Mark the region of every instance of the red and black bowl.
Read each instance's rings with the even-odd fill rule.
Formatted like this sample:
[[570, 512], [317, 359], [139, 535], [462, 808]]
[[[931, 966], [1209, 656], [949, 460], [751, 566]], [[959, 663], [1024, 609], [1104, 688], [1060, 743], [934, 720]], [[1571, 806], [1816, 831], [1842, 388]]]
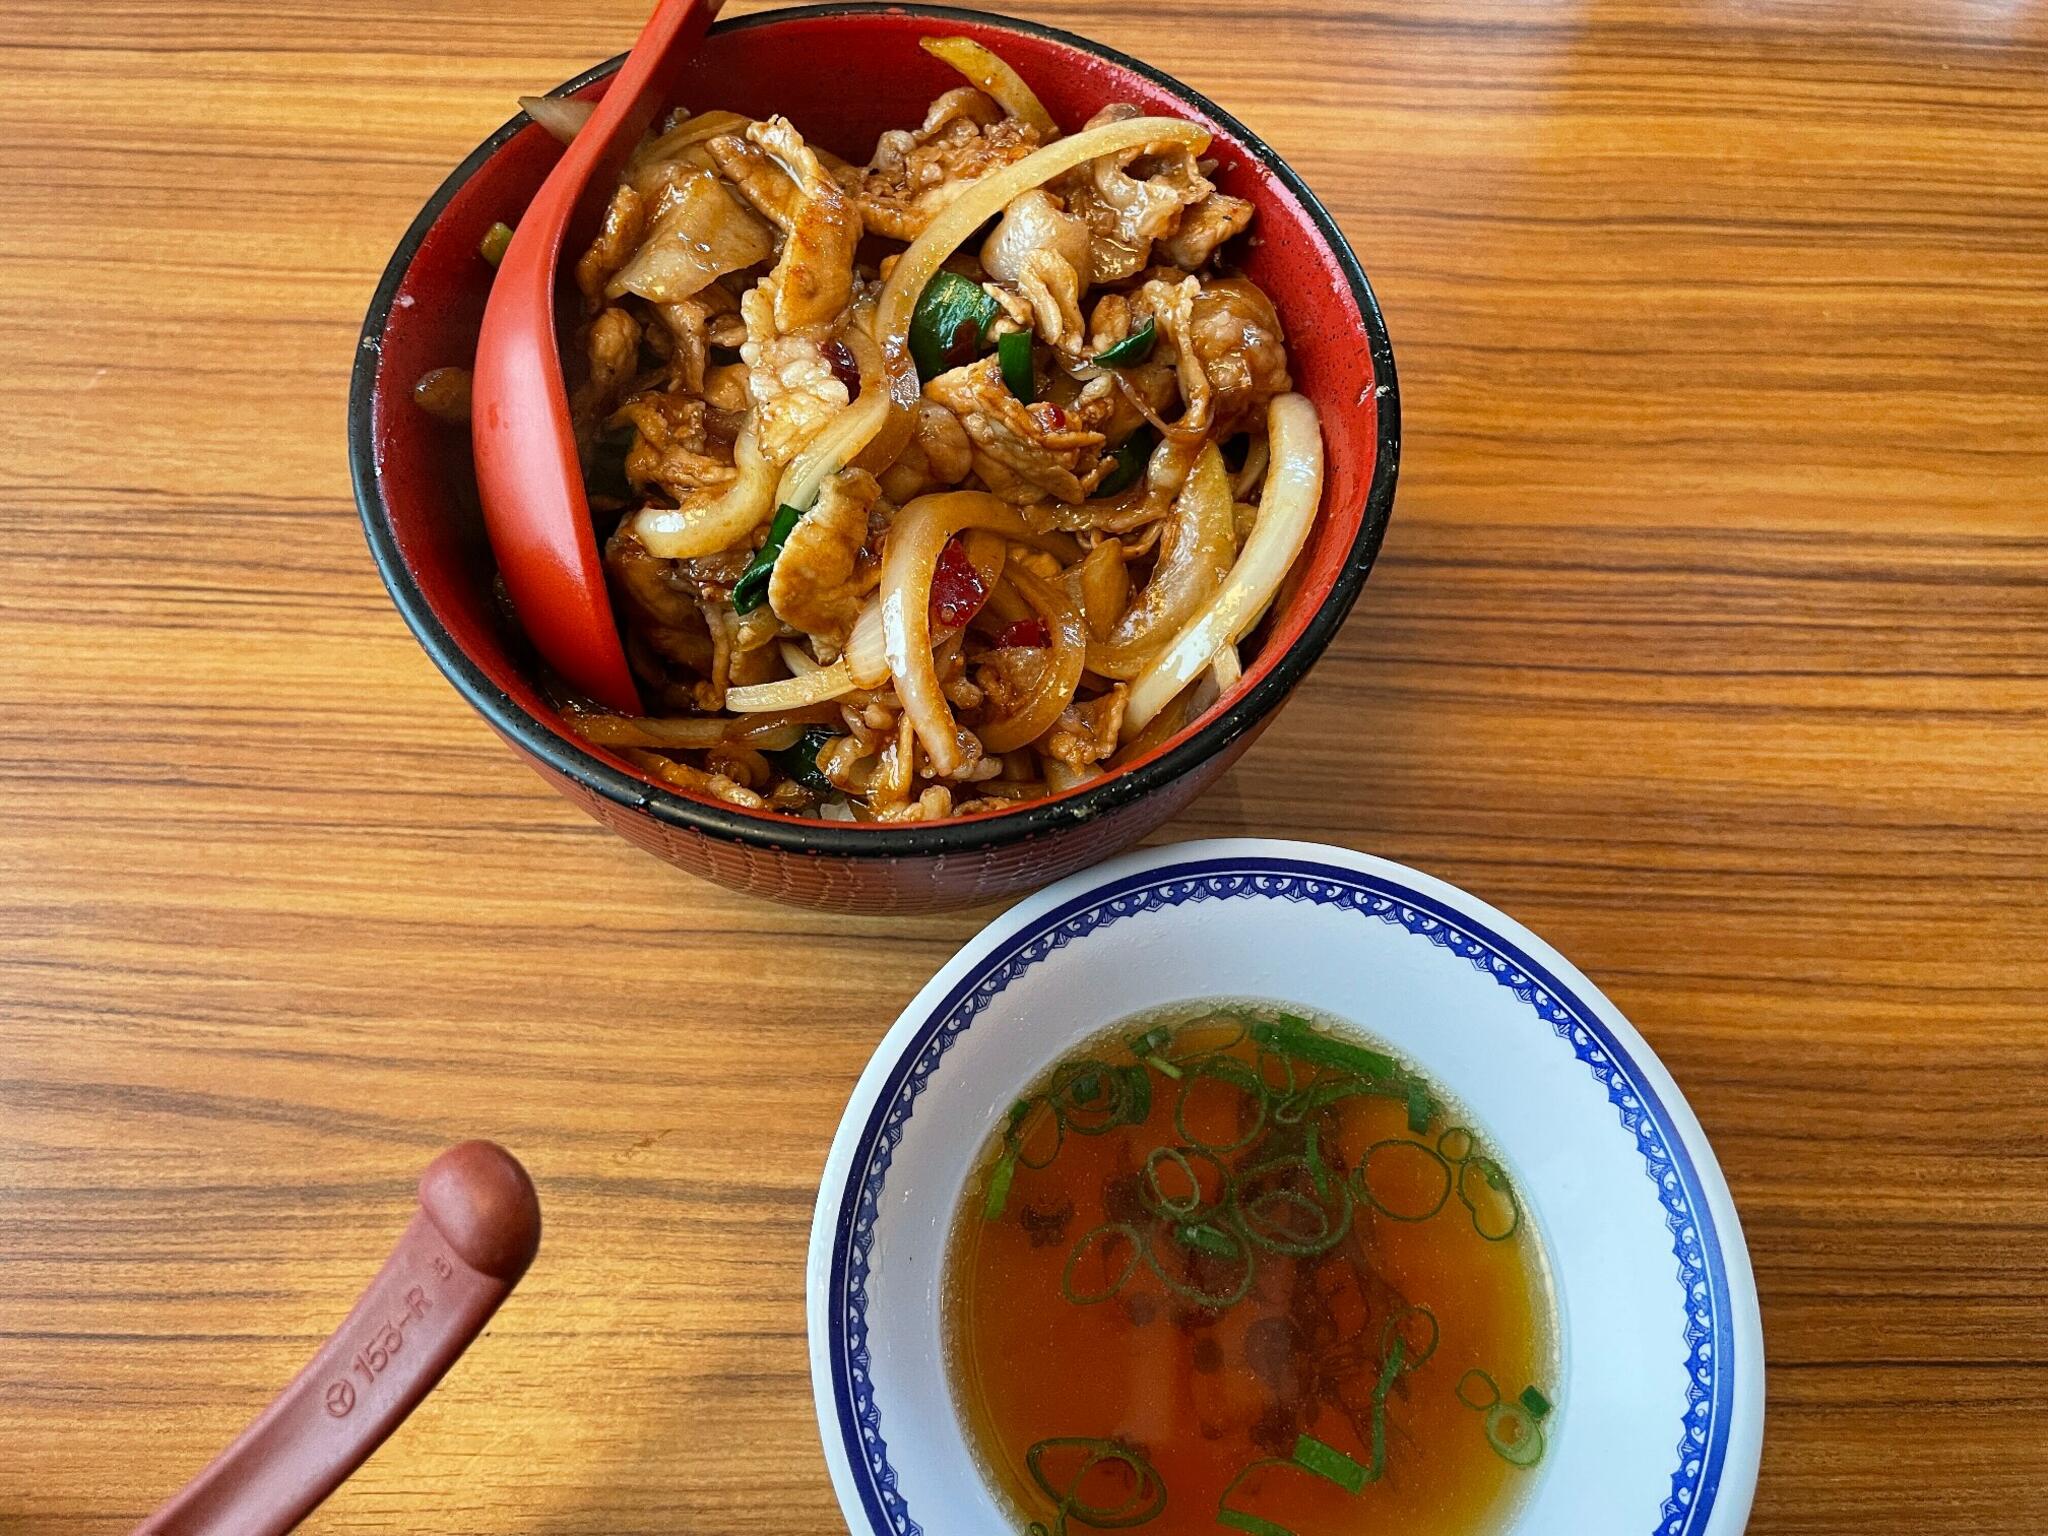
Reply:
[[[1198, 121], [1212, 131], [1217, 184], [1258, 209], [1242, 266], [1273, 298], [1283, 319], [1295, 385], [1318, 405], [1328, 462], [1323, 503], [1309, 541], [1267, 618], [1247, 643], [1241, 683], [1158, 749], [1083, 787], [1012, 810], [932, 823], [857, 824], [757, 813], [654, 783], [624, 759], [580, 740], [546, 701], [517, 629], [502, 616], [475, 491], [467, 433], [430, 417], [412, 401], [412, 384], [434, 367], [470, 365], [492, 270], [478, 255], [479, 240], [495, 221], [515, 222], [561, 152], [555, 139], [521, 115], [483, 142], [440, 186], [395, 250], [367, 314], [352, 381], [349, 427], [354, 488], [369, 544], [388, 591], [413, 633], [450, 682], [547, 782], [615, 832], [674, 864], [734, 888], [811, 907], [899, 913], [967, 904], [1045, 884], [1133, 845], [1199, 794], [1238, 757], [1330, 643], [1361, 591], [1385, 532], [1395, 492], [1399, 417], [1391, 343], [1365, 274], [1333, 219], [1293, 171], [1241, 123], [1174, 79], [1111, 49], [1047, 27], [948, 7], [847, 3], [762, 13], [716, 25], [691, 66], [680, 96], [690, 107], [787, 114], [811, 140], [860, 163], [882, 129], [919, 122], [929, 101], [960, 78], [916, 46], [922, 35], [969, 34], [1009, 60], [1063, 125], [1076, 126], [1112, 100]], [[616, 58], [560, 86], [555, 95], [597, 97], [620, 62]]]

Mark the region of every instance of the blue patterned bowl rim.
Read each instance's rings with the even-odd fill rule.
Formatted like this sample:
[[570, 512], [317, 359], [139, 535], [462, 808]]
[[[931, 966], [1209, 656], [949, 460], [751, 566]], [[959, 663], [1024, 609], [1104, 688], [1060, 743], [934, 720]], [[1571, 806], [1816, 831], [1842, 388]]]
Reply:
[[[1071, 942], [1131, 916], [1211, 900], [1266, 899], [1340, 906], [1399, 926], [1418, 938], [1459, 954], [1534, 1010], [1604, 1086], [1624, 1128], [1633, 1133], [1672, 1233], [1676, 1278], [1687, 1294], [1690, 1404], [1675, 1432], [1671, 1495], [1645, 1536], [1732, 1536], [1746, 1527], [1760, 1459], [1763, 1409], [1761, 1321], [1748, 1254], [1724, 1178], [1701, 1129], [1662, 1064], [1610, 1001], [1545, 942], [1478, 898], [1397, 863], [1313, 844], [1237, 838], [1140, 851], [1069, 879], [1003, 915], [960, 953], [983, 950], [934, 1003], [921, 994], [906, 1014], [917, 1026], [895, 1051], [865, 1116], [858, 1114], [871, 1081], [856, 1088], [827, 1167], [812, 1230], [810, 1319], [821, 1436], [837, 1436], [857, 1491], [858, 1512], [840, 1491], [849, 1525], [862, 1536], [925, 1536], [898, 1486], [867, 1368], [867, 1277], [881, 1193], [917, 1099], [948, 1051], [1013, 979]], [[851, 1160], [840, 1156], [851, 1134]]]

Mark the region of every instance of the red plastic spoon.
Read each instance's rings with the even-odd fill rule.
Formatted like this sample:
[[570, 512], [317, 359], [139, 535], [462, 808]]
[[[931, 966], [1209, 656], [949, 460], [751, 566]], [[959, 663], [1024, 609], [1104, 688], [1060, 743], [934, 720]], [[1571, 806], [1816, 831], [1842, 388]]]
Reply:
[[533, 1184], [515, 1158], [494, 1143], [474, 1141], [456, 1145], [429, 1165], [419, 1183], [419, 1210], [347, 1319], [293, 1381], [195, 1480], [136, 1528], [132, 1536], [281, 1536], [292, 1529], [374, 1452], [433, 1388], [522, 1278], [538, 1247], [541, 1218]]
[[607, 198], [627, 156], [674, 93], [683, 66], [719, 8], [722, 0], [662, 0], [592, 114], [521, 217], [496, 275], [479, 336], [473, 379], [472, 428], [475, 466], [487, 531], [522, 627], [545, 660], [575, 688], [616, 711], [637, 714], [641, 708], [610, 608], [574, 440], [556, 330], [557, 273], [567, 230], [587, 225]]

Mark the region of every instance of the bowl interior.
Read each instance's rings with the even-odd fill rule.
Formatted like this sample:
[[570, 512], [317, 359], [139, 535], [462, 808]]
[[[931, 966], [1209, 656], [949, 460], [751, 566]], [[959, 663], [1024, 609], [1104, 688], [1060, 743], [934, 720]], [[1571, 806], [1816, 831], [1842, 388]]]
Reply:
[[[1391, 497], [1391, 358], [1361, 273], [1317, 226], [1317, 212], [1254, 147], [1249, 135], [1175, 85], [1133, 63], [1102, 56], [1056, 34], [995, 18], [897, 8], [828, 7], [747, 18], [715, 28], [693, 63], [678, 100], [690, 107], [787, 114], [809, 138], [843, 156], [864, 163], [880, 130], [917, 123], [930, 100], [960, 78], [916, 46], [919, 35], [960, 31], [976, 36], [1018, 67], [1060, 122], [1074, 127], [1111, 100], [1202, 121], [1214, 131], [1217, 184], [1258, 207], [1244, 269], [1274, 297], [1285, 323], [1296, 386], [1315, 400], [1324, 422], [1327, 486], [1317, 529], [1247, 657], [1247, 676], [1229, 696], [1145, 761], [1165, 756], [1259, 686], [1316, 621], [1320, 642], [1340, 619], [1374, 551]], [[575, 756], [641, 779], [633, 765], [570, 734], [541, 694], [494, 597], [492, 564], [475, 491], [466, 432], [437, 422], [412, 405], [410, 386], [432, 367], [470, 365], [492, 272], [475, 252], [492, 222], [515, 221], [561, 153], [558, 144], [537, 126], [508, 124], [454, 179], [393, 292], [374, 356], [368, 421], [377, 494], [368, 516], [386, 522], [396, 557], [426, 608], [475, 672], [464, 689], [488, 714], [509, 706], [561, 735]], [[576, 93], [600, 94], [609, 75], [595, 70]], [[1334, 615], [1326, 610], [1348, 566], [1351, 574]], [[695, 798], [649, 784], [649, 799]], [[708, 799], [699, 803], [729, 817], [733, 809]], [[1368, 522], [1368, 500], [1377, 479], [1382, 483]]]
[[1743, 1528], [1761, 1434], [1761, 1333], [1741, 1234], [1712, 1154], [1664, 1069], [1610, 1004], [1540, 940], [1467, 895], [1397, 865], [1307, 844], [1201, 843], [1129, 856], [1045, 893], [994, 923], [925, 990], [889, 1034], [855, 1092], [827, 1165], [813, 1237], [809, 1293], [813, 1373], [827, 1455], [849, 1521], [857, 1532], [997, 1530], [1007, 1521], [974, 1465], [947, 1383], [941, 1303], [947, 1237], [962, 1189], [1017, 1092], [1076, 1043], [1135, 1010], [1219, 995], [1268, 997], [1349, 1018], [1387, 1041], [1458, 1100], [1509, 1171], [1543, 1241], [1559, 1312], [1559, 1403], [1514, 1528], [1516, 1536], [1704, 1536]]

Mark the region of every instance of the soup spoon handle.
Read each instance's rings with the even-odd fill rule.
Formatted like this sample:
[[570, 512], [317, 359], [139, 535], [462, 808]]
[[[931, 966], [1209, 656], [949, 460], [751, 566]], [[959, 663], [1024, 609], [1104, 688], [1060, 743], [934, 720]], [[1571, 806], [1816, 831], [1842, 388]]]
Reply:
[[723, 0], [659, 0], [645, 28], [593, 111], [528, 205], [498, 266], [479, 332], [473, 380], [472, 449], [486, 531], [522, 627], [544, 659], [574, 687], [618, 712], [639, 713], [639, 701], [612, 612], [582, 476], [556, 332], [558, 273], [569, 231], [591, 226], [615, 187], [622, 165], [660, 109], [671, 101], [683, 70]]
[[334, 1335], [259, 1417], [189, 1485], [136, 1527], [133, 1536], [280, 1536], [293, 1528], [371, 1455], [440, 1380], [522, 1277], [537, 1250], [541, 1220], [533, 1184], [519, 1162], [496, 1144], [472, 1140], [449, 1149], [428, 1166], [419, 1183], [419, 1208], [385, 1263]]

